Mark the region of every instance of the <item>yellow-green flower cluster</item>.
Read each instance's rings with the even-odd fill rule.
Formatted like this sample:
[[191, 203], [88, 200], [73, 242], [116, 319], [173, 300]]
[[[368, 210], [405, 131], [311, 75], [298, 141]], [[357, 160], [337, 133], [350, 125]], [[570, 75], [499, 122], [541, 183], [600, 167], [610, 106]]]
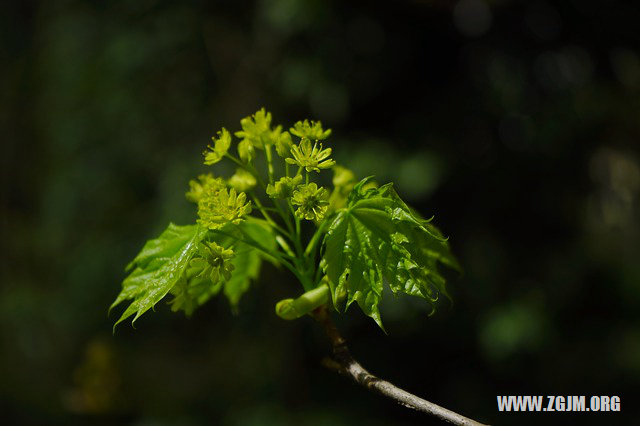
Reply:
[[271, 127], [272, 115], [263, 108], [251, 116], [246, 117], [241, 120], [241, 124], [242, 130], [235, 132], [235, 136], [241, 139], [237, 148], [240, 159], [246, 163], [250, 163], [256, 156], [255, 149], [264, 149], [265, 147], [275, 145], [277, 153], [282, 157], [288, 156], [292, 145], [291, 136], [288, 132], [282, 130], [282, 126]]
[[242, 128], [242, 130], [235, 133], [235, 135], [255, 147], [261, 149], [267, 144], [271, 144], [271, 123], [272, 117], [270, 113], [263, 108], [253, 115], [242, 119], [240, 123]]
[[[333, 168], [336, 162], [331, 158], [332, 148], [323, 148], [322, 142], [332, 134], [330, 129], [324, 130], [320, 121], [299, 121], [292, 126], [289, 131], [283, 131], [282, 126], [272, 126], [272, 115], [263, 108], [254, 114], [241, 120], [241, 129], [233, 134], [240, 139], [236, 147], [238, 158], [229, 151], [232, 143], [232, 133], [223, 128], [212, 138], [213, 142], [204, 153], [204, 164], [213, 165], [227, 157], [239, 166], [235, 173], [226, 181], [209, 174], [200, 176], [195, 180], [189, 181], [190, 188], [186, 195], [189, 200], [198, 203], [198, 222], [211, 230], [218, 229], [228, 224], [238, 224], [251, 212], [252, 206], [246, 194], [260, 184], [271, 199], [284, 200], [297, 206], [295, 216], [308, 220], [321, 221], [327, 213], [329, 204], [344, 204], [348, 190], [353, 186], [352, 175], [340, 169], [336, 171], [336, 179], [340, 180], [339, 176], [343, 176], [349, 182], [339, 183], [335, 182], [336, 190], [330, 199], [327, 190], [310, 181], [309, 172]], [[268, 177], [268, 184], [265, 188], [259, 173], [260, 168], [253, 162], [260, 150], [267, 161]], [[286, 164], [284, 176], [275, 174], [280, 170], [273, 164], [273, 148]], [[298, 169], [292, 177], [289, 168], [290, 164], [297, 165]], [[261, 212], [266, 215], [263, 206], [259, 205]], [[293, 142], [292, 134], [300, 139]], [[302, 184], [306, 175], [306, 184]]]
[[322, 125], [320, 121], [313, 121], [305, 120], [303, 121], [298, 121], [290, 130], [291, 133], [303, 139], [307, 139], [316, 141], [321, 140], [328, 138], [331, 134], [331, 129], [323, 130]]
[[332, 168], [336, 161], [328, 158], [332, 152], [331, 148], [322, 149], [322, 144], [316, 142], [311, 146], [311, 140], [304, 138], [299, 145], [292, 146], [291, 151], [292, 158], [286, 158], [285, 161], [290, 164], [294, 164], [305, 169], [308, 172], [314, 171], [318, 172], [322, 169]]
[[215, 178], [211, 173], [198, 175], [198, 179], [190, 180], [189, 184], [190, 190], [185, 194], [187, 199], [192, 202], [198, 203], [204, 194], [208, 192], [215, 192], [225, 187], [224, 179], [220, 178]]
[[294, 191], [292, 198], [292, 204], [299, 206], [295, 213], [298, 218], [309, 220], [321, 221], [324, 217], [327, 211], [329, 204], [328, 199], [329, 195], [327, 189], [320, 187], [319, 189], [316, 183], [301, 185]]
[[201, 197], [198, 203], [198, 222], [204, 226], [213, 230], [221, 228], [229, 223], [238, 224], [244, 220], [244, 216], [251, 212], [251, 202], [246, 202], [246, 195], [243, 191], [238, 194], [236, 190], [223, 188], [217, 191], [208, 191]]
[[277, 181], [273, 185], [269, 184], [266, 189], [267, 194], [272, 198], [279, 199], [285, 199], [291, 197], [295, 188], [301, 183], [302, 179], [302, 175], [298, 175], [292, 178], [288, 177], [283, 177]]
[[232, 249], [227, 249], [213, 242], [208, 243], [204, 242], [198, 246], [198, 256], [191, 260], [190, 265], [195, 268], [202, 269], [198, 276], [203, 277], [209, 277], [212, 283], [216, 285], [222, 276], [227, 282], [231, 277], [231, 272], [235, 269], [233, 264], [229, 261], [234, 257], [234, 253]]

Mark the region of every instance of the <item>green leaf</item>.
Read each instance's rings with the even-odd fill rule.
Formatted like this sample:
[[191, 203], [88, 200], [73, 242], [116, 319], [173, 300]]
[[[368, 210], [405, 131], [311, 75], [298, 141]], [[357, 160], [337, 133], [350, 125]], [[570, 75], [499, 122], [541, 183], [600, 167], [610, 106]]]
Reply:
[[[252, 218], [238, 225], [229, 225], [218, 231], [210, 232], [205, 228], [197, 225], [179, 226], [172, 224], [157, 238], [147, 242], [128, 268], [134, 268], [130, 275], [123, 281], [122, 290], [110, 308], [112, 309], [124, 301], [134, 299], [113, 327], [135, 314], [134, 322], [169, 293], [173, 295], [171, 306], [174, 311], [183, 310], [188, 315], [222, 290], [235, 311], [241, 297], [249, 288], [251, 280], [257, 279], [263, 258], [275, 263], [275, 258], [266, 253], [274, 253], [277, 249], [274, 233], [268, 223], [262, 220]], [[234, 268], [229, 280], [221, 279], [213, 283], [208, 276], [202, 276], [203, 262], [200, 258], [192, 260], [197, 252], [198, 244], [205, 240], [212, 240], [225, 248], [233, 248], [234, 256], [230, 261]]]
[[197, 225], [179, 226], [171, 223], [167, 229], [156, 239], [151, 240], [146, 243], [142, 250], [131, 263], [128, 268], [135, 268], [132, 273], [122, 282], [122, 290], [110, 308], [111, 309], [126, 300], [133, 299], [132, 303], [126, 309], [114, 326], [135, 314], [133, 322], [160, 301], [181, 280], [190, 260], [196, 251], [197, 245], [203, 238], [206, 233], [206, 229]]
[[[184, 277], [178, 281], [171, 291], [173, 298], [170, 302], [172, 311], [176, 311], [183, 310], [187, 316], [191, 316], [195, 309], [208, 301], [212, 297], [218, 294], [224, 282], [221, 279], [214, 284], [208, 276], [196, 276], [202, 270], [198, 268], [189, 268], [187, 275], [189, 278]], [[190, 273], [191, 269], [194, 272]]]
[[183, 310], [188, 317], [194, 310], [208, 301], [222, 290], [235, 312], [243, 294], [249, 289], [251, 280], [256, 279], [259, 274], [261, 263], [261, 258], [258, 250], [227, 236], [217, 235], [213, 239], [225, 248], [233, 248], [234, 257], [229, 261], [234, 267], [229, 280], [220, 279], [214, 283], [206, 276], [198, 276], [202, 269], [197, 267], [190, 267], [187, 271], [185, 278], [179, 281], [170, 293], [175, 297], [170, 301], [173, 311]]
[[458, 269], [458, 263], [451, 254], [446, 240], [435, 226], [417, 216], [400, 198], [390, 184], [377, 188], [364, 189], [370, 177], [359, 182], [350, 193], [346, 208], [339, 211], [330, 224], [323, 242], [323, 270], [328, 277], [334, 306], [339, 310], [348, 308], [355, 300], [366, 315], [371, 316], [382, 329], [382, 323], [378, 306], [382, 298], [383, 282], [387, 283], [394, 294], [402, 293], [423, 298], [431, 304], [433, 309], [441, 294], [447, 296], [444, 278], [438, 270], [438, 262]]
[[235, 267], [231, 277], [224, 285], [224, 294], [228, 299], [234, 311], [236, 310], [241, 298], [249, 289], [251, 280], [256, 280], [260, 272], [261, 258], [258, 251], [252, 247], [242, 243], [237, 243], [235, 247], [236, 255], [231, 262]]
[[196, 230], [196, 226], [192, 225], [188, 226], [180, 226], [170, 223], [166, 230], [157, 238], [147, 241], [138, 255], [127, 265], [126, 270], [130, 270], [135, 266], [145, 269], [151, 260], [159, 258], [167, 258], [173, 255], [192, 238]]

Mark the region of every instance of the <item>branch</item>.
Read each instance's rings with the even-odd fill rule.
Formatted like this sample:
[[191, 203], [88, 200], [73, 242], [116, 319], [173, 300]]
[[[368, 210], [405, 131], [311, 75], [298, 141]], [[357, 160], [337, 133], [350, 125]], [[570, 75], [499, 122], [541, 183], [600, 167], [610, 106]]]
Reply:
[[455, 425], [474, 426], [482, 426], [483, 424], [470, 419], [410, 393], [384, 380], [380, 379], [367, 371], [352, 357], [344, 339], [340, 334], [330, 316], [326, 306], [322, 306], [313, 311], [312, 315], [323, 328], [332, 346], [333, 352], [333, 357], [324, 359], [322, 364], [326, 367], [350, 378], [357, 383], [374, 392], [389, 398], [406, 407], [428, 414]]

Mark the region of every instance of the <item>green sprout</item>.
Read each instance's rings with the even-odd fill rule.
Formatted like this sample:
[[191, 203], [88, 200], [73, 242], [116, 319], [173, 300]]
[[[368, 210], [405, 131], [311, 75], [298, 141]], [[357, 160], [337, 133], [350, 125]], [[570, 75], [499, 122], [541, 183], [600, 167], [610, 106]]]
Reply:
[[251, 201], [246, 202], [246, 193], [242, 192], [239, 193], [233, 188], [229, 190], [223, 188], [218, 190], [210, 189], [202, 195], [198, 202], [198, 223], [211, 230], [219, 229], [224, 227], [228, 224], [233, 224], [238, 225], [244, 220], [244, 216], [251, 212]]
[[[403, 202], [391, 183], [380, 185], [370, 176], [359, 180], [353, 172], [330, 159], [333, 149], [319, 142], [330, 144], [331, 129], [324, 130], [320, 121], [298, 121], [287, 133], [281, 125], [272, 126], [272, 114], [263, 109], [241, 120], [235, 156], [230, 149], [234, 143], [231, 133], [223, 128], [204, 153], [204, 165], [211, 166], [227, 159], [237, 167], [235, 173], [226, 179], [205, 173], [190, 181], [186, 199], [197, 204], [197, 218], [194, 224], [182, 226], [172, 224], [158, 237], [148, 241], [127, 268], [129, 272], [111, 309], [127, 301], [128, 305], [114, 326], [131, 317], [133, 322], [167, 296], [173, 311], [182, 311], [188, 316], [220, 292], [226, 296], [235, 313], [242, 297], [258, 277], [264, 261], [289, 271], [300, 285], [295, 296], [275, 303], [275, 314], [285, 320], [293, 320], [310, 315], [323, 327], [333, 347], [333, 357], [326, 362], [328, 367], [348, 375], [358, 383], [405, 405], [456, 424], [475, 425], [479, 423], [424, 400], [372, 375], [351, 357], [344, 340], [331, 320], [329, 308], [343, 313], [354, 303], [384, 331], [379, 305], [387, 287], [394, 296], [405, 295], [422, 299], [434, 310], [447, 293], [441, 266], [460, 269], [442, 233]], [[324, 176], [328, 169], [333, 171], [332, 176]], [[331, 181], [333, 188], [322, 186]]]
[[[287, 131], [272, 123], [272, 115], [264, 108], [240, 121], [241, 130], [232, 133], [221, 128], [204, 154], [204, 165], [211, 166], [225, 159], [235, 164], [237, 171], [226, 179], [205, 173], [190, 181], [186, 197], [197, 205], [196, 224], [180, 227], [172, 225], [158, 239], [150, 240], [131, 264], [132, 271], [113, 306], [129, 300], [130, 304], [118, 322], [134, 315], [135, 320], [167, 295], [174, 295], [172, 307], [189, 313], [223, 289], [234, 307], [259, 273], [263, 260], [290, 271], [309, 295], [278, 304], [277, 314], [286, 319], [302, 316], [321, 305], [331, 306], [342, 312], [355, 303], [382, 328], [379, 306], [385, 285], [396, 295], [403, 294], [423, 299], [434, 308], [442, 295], [448, 296], [440, 265], [458, 268], [447, 241], [431, 222], [421, 218], [401, 200], [391, 184], [379, 186], [370, 178], [358, 180], [353, 172], [330, 158], [333, 147], [324, 147], [320, 141], [330, 145], [331, 129], [324, 130], [320, 121], [299, 120]], [[327, 179], [321, 173], [333, 169], [333, 175]], [[332, 180], [333, 189], [320, 184]], [[235, 142], [238, 155], [234, 156], [231, 148]]]

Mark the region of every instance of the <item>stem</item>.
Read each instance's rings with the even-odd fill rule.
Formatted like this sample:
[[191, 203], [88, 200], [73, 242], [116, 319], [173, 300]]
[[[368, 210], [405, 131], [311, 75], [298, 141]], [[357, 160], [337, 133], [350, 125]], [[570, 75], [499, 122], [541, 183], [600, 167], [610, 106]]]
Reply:
[[295, 254], [291, 249], [289, 245], [285, 239], [280, 235], [276, 235], [275, 240], [276, 238], [276, 241], [289, 257], [293, 259], [297, 257]]
[[244, 169], [253, 175], [256, 179], [259, 185], [264, 189], [266, 189], [266, 185], [257, 171], [254, 167], [248, 164], [244, 163], [231, 154], [227, 153], [224, 155], [235, 163], [240, 167]]
[[290, 201], [288, 201], [288, 205], [291, 213], [294, 218], [295, 224], [295, 234], [297, 238], [296, 241], [298, 241], [297, 246], [299, 246], [300, 251], [299, 254], [302, 255], [301, 244], [300, 242], [301, 240], [300, 219], [295, 214], [295, 212], [293, 206]]
[[[214, 233], [222, 235], [238, 241], [253, 247], [259, 250], [278, 261], [284, 260], [280, 258], [280, 257], [270, 252], [250, 237], [248, 240], [239, 237], [230, 233], [217, 229], [212, 232]], [[243, 231], [238, 228], [239, 231], [245, 236], [247, 236]]]
[[318, 267], [315, 274], [314, 279], [314, 283], [316, 283], [320, 282], [322, 276], [323, 270], [319, 265]]
[[250, 172], [252, 172], [247, 166], [247, 165], [243, 163], [238, 159], [234, 156], [228, 153], [226, 153], [225, 156], [231, 160], [239, 166], [244, 169]]
[[318, 241], [319, 241], [320, 237], [324, 231], [324, 230], [329, 222], [328, 220], [324, 220], [320, 225], [312, 237], [304, 252], [305, 256], [309, 256], [311, 254], [312, 250], [314, 250]]
[[268, 212], [277, 213], [278, 213], [278, 209], [277, 209], [274, 207], [268, 207], [263, 205], [263, 209]]
[[275, 207], [288, 228], [289, 233], [287, 236], [289, 237], [290, 241], [294, 242], [294, 229], [292, 224], [290, 220], [290, 218], [282, 208], [278, 201], [279, 200], [272, 200], [272, 202]]
[[[318, 246], [318, 242], [323, 234], [325, 229], [329, 223], [329, 221], [325, 219], [320, 225], [312, 237], [307, 246], [304, 252], [304, 257], [313, 268], [315, 268], [317, 264], [316, 261], [316, 250]], [[312, 271], [312, 278], [314, 283], [318, 283], [321, 277], [322, 273], [322, 268], [318, 265], [314, 274]]]
[[277, 230], [290, 239], [292, 238], [291, 234], [278, 225], [271, 217], [267, 212], [257, 197], [252, 193], [250, 193], [252, 199], [263, 216], [268, 223]]
[[257, 171], [251, 166], [247, 163], [244, 163], [234, 156], [231, 154], [227, 153], [224, 155], [235, 163], [240, 167], [251, 173], [254, 177], [259, 178]]
[[332, 320], [325, 305], [314, 310], [312, 315], [323, 328], [332, 346], [334, 356], [322, 362], [324, 366], [350, 378], [355, 382], [374, 392], [382, 395], [395, 401], [399, 404], [436, 417], [454, 425], [476, 426], [484, 425], [438, 405], [423, 399], [371, 374], [358, 363], [351, 355], [345, 340], [340, 334]]
[[266, 158], [267, 162], [268, 170], [269, 183], [273, 185], [274, 179], [274, 170], [273, 166], [272, 157], [271, 145], [267, 145], [263, 148], [265, 149]]
[[264, 253], [267, 257], [271, 258], [277, 262], [285, 265], [289, 269], [299, 278], [299, 275], [294, 269], [292, 264], [276, 252], [270, 251], [265, 248], [258, 243], [252, 238], [243, 231], [239, 229], [242, 234], [249, 239], [238, 238], [238, 236], [228, 233], [224, 231], [218, 230], [212, 232], [228, 237], [252, 247], [253, 247]]
[[[299, 272], [301, 277], [300, 281], [305, 291], [313, 290], [315, 283], [313, 279], [313, 271], [309, 271], [307, 268], [307, 258], [304, 256], [301, 241], [302, 238], [300, 220], [295, 214], [294, 209], [290, 201], [288, 199], [287, 203], [289, 210], [295, 221], [295, 233], [293, 233], [293, 240], [296, 256], [293, 260]], [[284, 216], [289, 216], [283, 214]]]

